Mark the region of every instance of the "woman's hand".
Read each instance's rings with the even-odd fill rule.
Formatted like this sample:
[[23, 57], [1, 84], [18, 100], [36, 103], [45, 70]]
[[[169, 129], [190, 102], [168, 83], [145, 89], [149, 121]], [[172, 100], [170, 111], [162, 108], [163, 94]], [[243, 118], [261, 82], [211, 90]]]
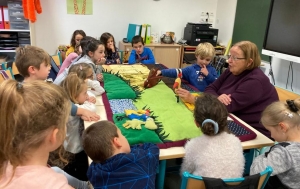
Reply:
[[227, 95], [228, 94], [223, 94], [219, 96], [218, 99], [219, 101], [223, 103], [223, 104], [227, 106], [228, 105], [231, 103], [231, 94]]
[[103, 75], [104, 74], [100, 73], [96, 75], [98, 81], [102, 82], [103, 80]]
[[180, 88], [176, 90], [177, 95], [185, 102], [187, 102], [193, 104], [195, 103], [195, 96], [193, 95], [188, 91], [184, 89]]

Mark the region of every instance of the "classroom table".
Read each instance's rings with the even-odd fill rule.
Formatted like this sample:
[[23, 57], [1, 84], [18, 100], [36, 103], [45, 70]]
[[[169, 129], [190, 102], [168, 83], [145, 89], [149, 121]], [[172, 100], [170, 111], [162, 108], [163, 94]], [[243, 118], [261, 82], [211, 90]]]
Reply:
[[[257, 134], [257, 136], [255, 139], [243, 142], [242, 141], [242, 146], [244, 150], [249, 150], [248, 154], [247, 155], [249, 160], [246, 164], [245, 168], [250, 167], [252, 163], [252, 158], [254, 154], [254, 150], [257, 149], [261, 148], [265, 146], [270, 146], [274, 144], [274, 142], [264, 135], [234, 115], [232, 113], [231, 116], [246, 126]], [[156, 183], [158, 189], [163, 189], [164, 184], [164, 180], [166, 169], [166, 160], [171, 159], [180, 158], [184, 157], [185, 153], [184, 147], [172, 147], [170, 148], [164, 149], [160, 149], [160, 153], [159, 157], [160, 161], [159, 166], [159, 171], [157, 176]], [[96, 99], [96, 112], [99, 116], [100, 114], [100, 120], [107, 120], [107, 116], [105, 110], [104, 104], [103, 103], [102, 96], [97, 96]], [[89, 127], [95, 121], [85, 121], [84, 124], [85, 129]], [[89, 163], [91, 163], [91, 159], [89, 157]]]

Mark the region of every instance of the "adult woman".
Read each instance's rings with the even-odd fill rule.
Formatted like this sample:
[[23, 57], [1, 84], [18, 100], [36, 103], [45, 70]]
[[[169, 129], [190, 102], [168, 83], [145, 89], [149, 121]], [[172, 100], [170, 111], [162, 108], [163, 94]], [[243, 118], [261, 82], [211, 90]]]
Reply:
[[[227, 70], [213, 83], [206, 88], [204, 92], [216, 95], [221, 102], [226, 105], [228, 112], [232, 113], [265, 135], [270, 137], [270, 132], [263, 127], [260, 123], [261, 112], [270, 104], [275, 101], [278, 101], [278, 95], [274, 86], [270, 82], [268, 77], [260, 70], [259, 66], [261, 62], [260, 56], [256, 45], [249, 41], [241, 41], [232, 46], [230, 52], [231, 56], [228, 60], [229, 66]], [[179, 91], [178, 95], [190, 102], [194, 100], [186, 91]]]

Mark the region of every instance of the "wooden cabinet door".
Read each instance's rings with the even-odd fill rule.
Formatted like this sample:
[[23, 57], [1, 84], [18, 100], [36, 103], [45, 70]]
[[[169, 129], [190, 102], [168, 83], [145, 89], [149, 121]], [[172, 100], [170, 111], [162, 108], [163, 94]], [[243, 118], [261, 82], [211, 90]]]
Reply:
[[167, 47], [161, 46], [156, 46], [153, 51], [156, 62], [156, 63], [160, 63], [163, 64], [169, 68], [179, 68], [180, 64], [180, 57], [181, 51], [180, 47], [175, 47], [165, 46]]

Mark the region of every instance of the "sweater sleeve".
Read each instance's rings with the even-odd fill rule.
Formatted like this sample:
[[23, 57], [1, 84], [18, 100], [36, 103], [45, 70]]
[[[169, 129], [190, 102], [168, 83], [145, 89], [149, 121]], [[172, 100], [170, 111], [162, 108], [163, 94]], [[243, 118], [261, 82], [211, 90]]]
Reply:
[[78, 105], [80, 104], [76, 104], [76, 106], [81, 108], [86, 109], [93, 112], [96, 112], [96, 105], [90, 102], [86, 101], [85, 100], [84, 104]]
[[92, 80], [88, 79], [87, 81], [87, 85], [94, 90], [91, 90], [92, 93], [96, 95], [100, 95], [104, 93], [105, 92], [104, 88], [100, 85], [99, 81]]
[[130, 64], [135, 64], [136, 62], [136, 51], [134, 50], [132, 50], [130, 54], [130, 56], [128, 62]]
[[77, 114], [78, 107], [72, 102], [71, 105], [71, 116], [76, 116]]
[[74, 50], [74, 47], [70, 46], [67, 51], [66, 54], [66, 58], [70, 53], [74, 52], [75, 48]]
[[279, 145], [277, 145], [272, 148], [267, 156], [263, 154], [255, 158], [252, 164], [250, 169], [250, 173], [251, 175], [256, 174], [266, 169], [267, 166], [271, 166], [273, 169], [272, 176], [282, 173], [283, 173], [292, 168], [292, 158], [286, 148]]
[[109, 52], [106, 58], [106, 64], [116, 64], [117, 63], [117, 59], [120, 59], [118, 51], [114, 51], [116, 52]]
[[208, 85], [214, 82], [218, 77], [218, 75], [214, 67], [210, 67], [208, 71], [208, 75], [204, 78], [207, 80]]
[[178, 74], [177, 69], [165, 69], [161, 70], [161, 75], [165, 77], [167, 77], [176, 78]]
[[141, 63], [146, 64], [155, 64], [155, 59], [151, 49], [149, 48], [144, 48], [144, 51], [145, 49], [147, 56], [148, 54], [148, 60], [142, 60]]

